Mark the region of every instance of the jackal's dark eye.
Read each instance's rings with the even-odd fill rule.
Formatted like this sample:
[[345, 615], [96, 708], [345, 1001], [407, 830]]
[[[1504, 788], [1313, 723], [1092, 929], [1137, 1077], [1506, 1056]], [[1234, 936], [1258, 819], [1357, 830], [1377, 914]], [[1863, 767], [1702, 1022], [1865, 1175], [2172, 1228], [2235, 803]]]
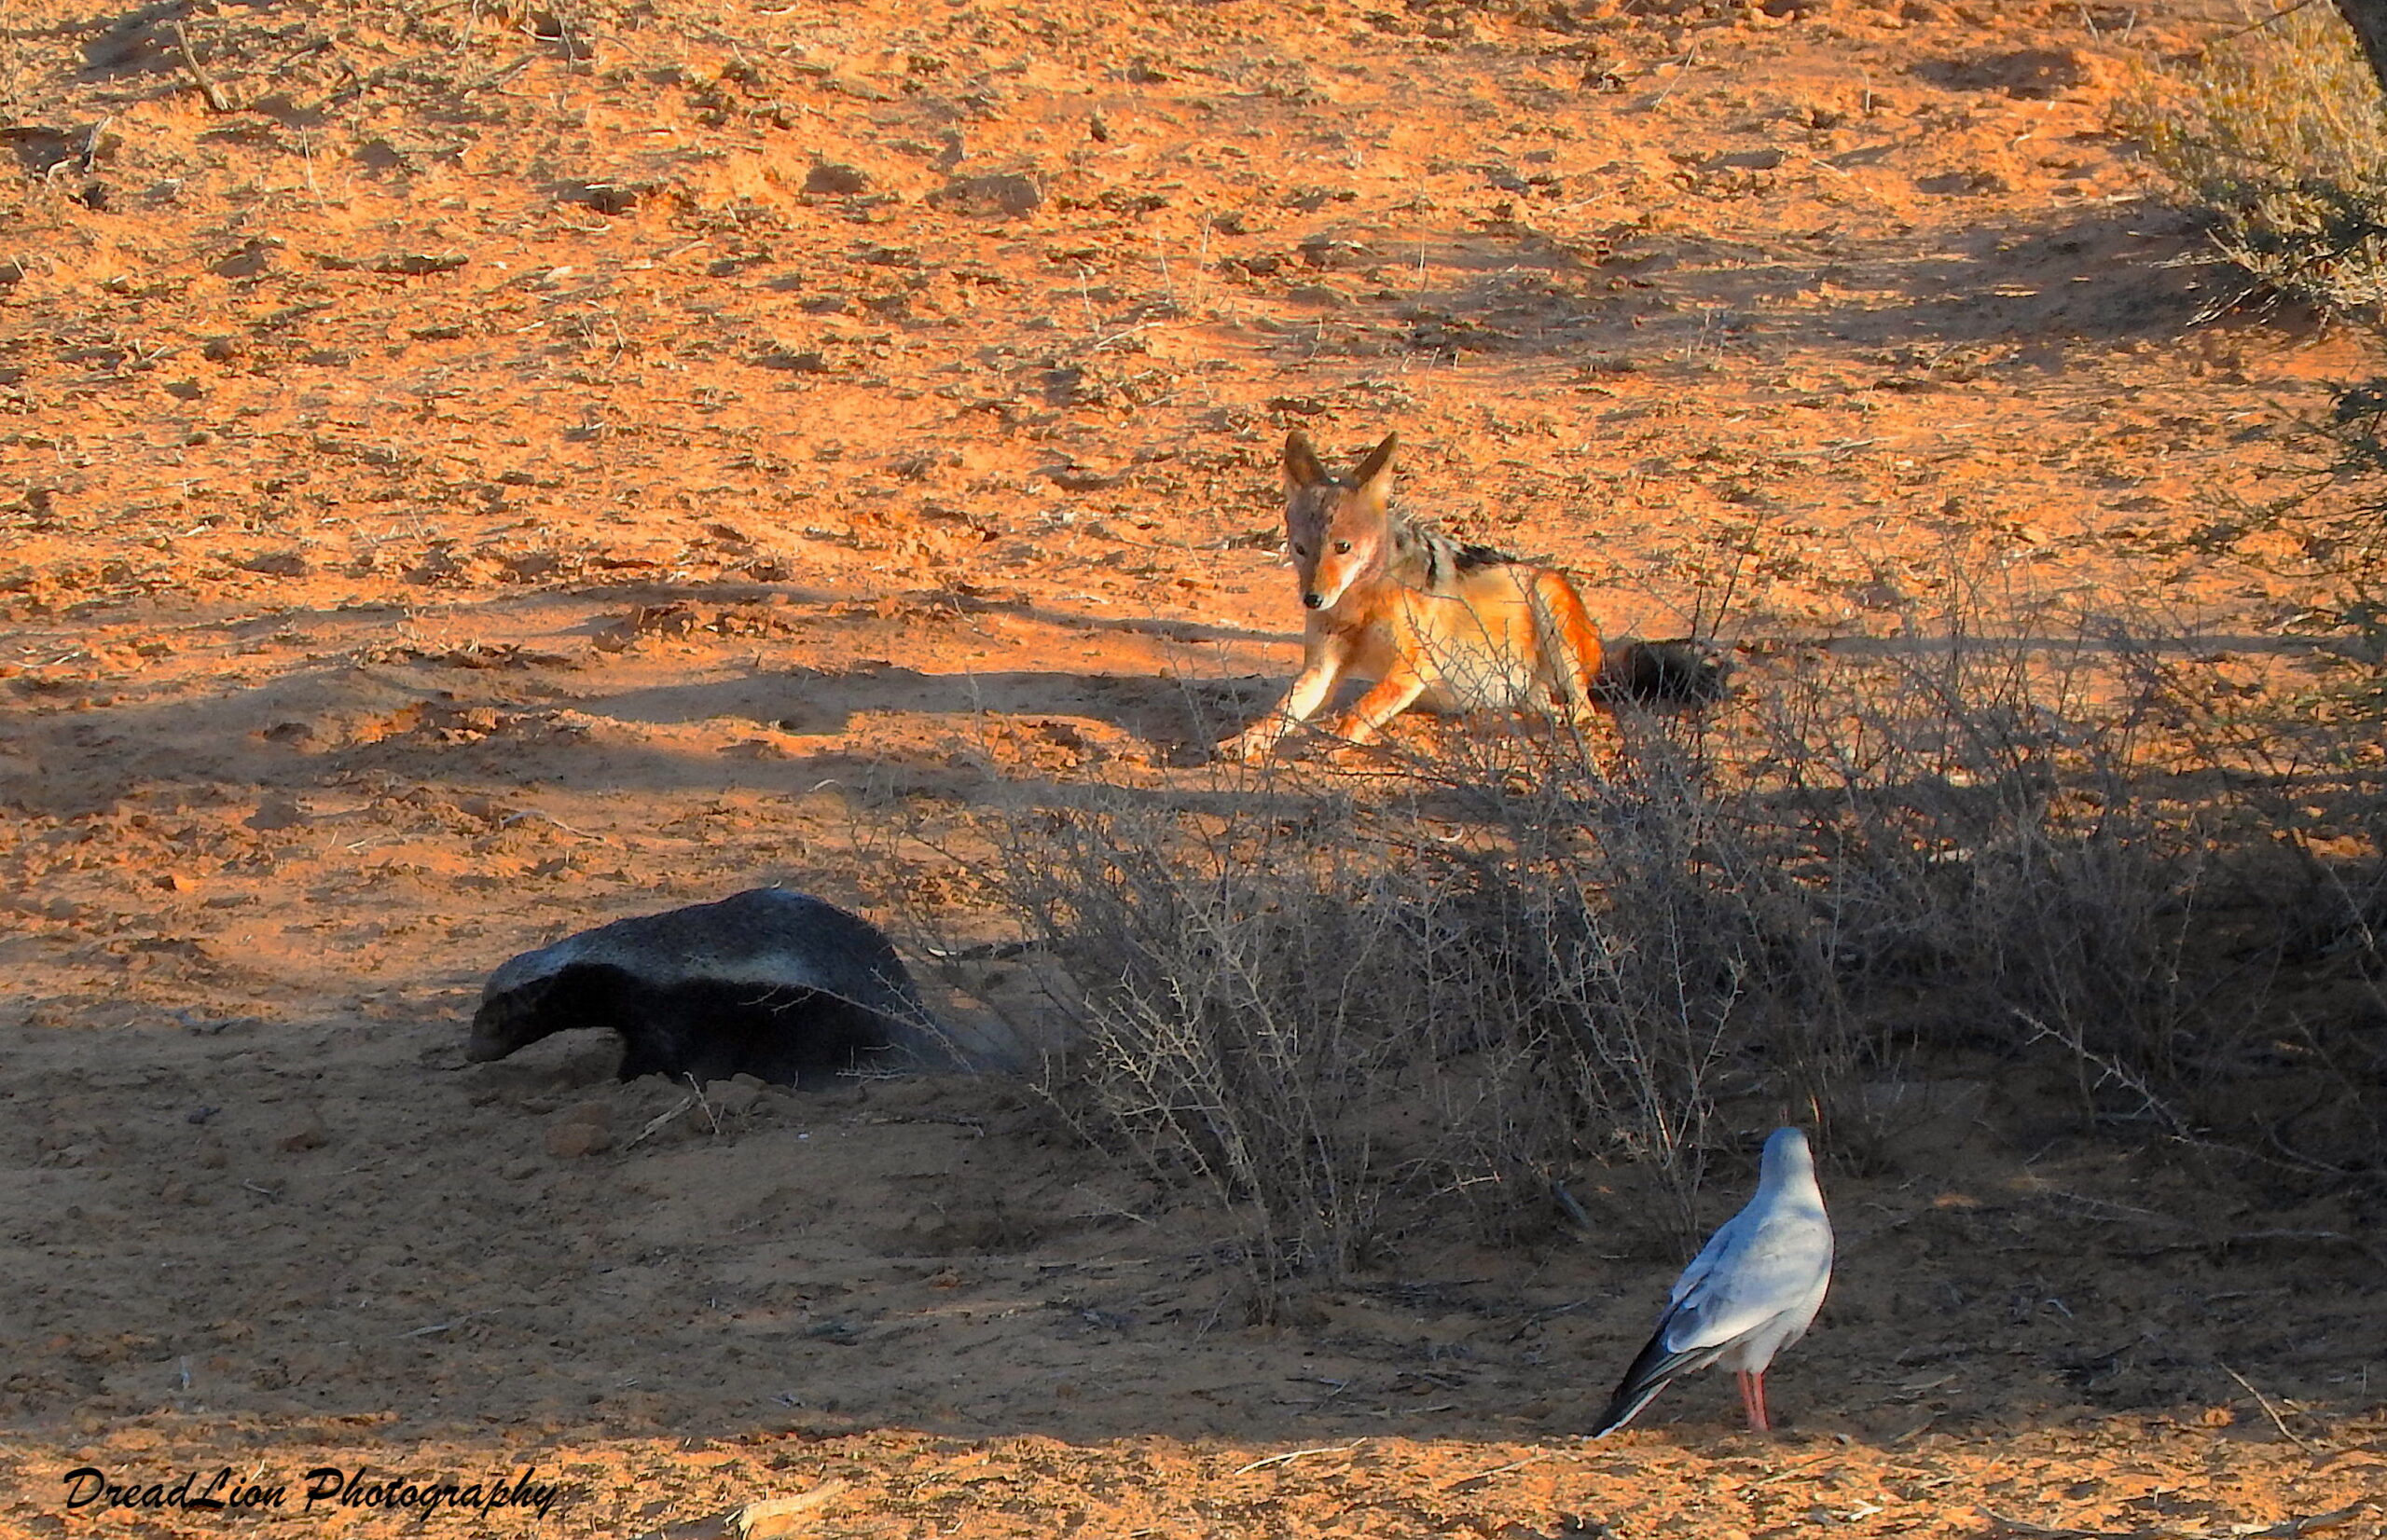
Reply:
[[1345, 540], [1335, 542], [1334, 549], [1339, 554], [1348, 554], [1352, 549], [1352, 542]]

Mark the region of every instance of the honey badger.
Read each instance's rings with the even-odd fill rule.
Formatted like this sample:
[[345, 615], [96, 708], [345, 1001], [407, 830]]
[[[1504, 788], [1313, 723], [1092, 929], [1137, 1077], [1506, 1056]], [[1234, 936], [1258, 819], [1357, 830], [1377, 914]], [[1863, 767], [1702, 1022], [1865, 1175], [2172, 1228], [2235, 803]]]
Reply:
[[610, 1028], [625, 1041], [619, 1079], [655, 1074], [710, 1081], [745, 1073], [780, 1085], [813, 1086], [857, 1068], [932, 1069], [961, 1067], [938, 1023], [920, 1001], [913, 980], [883, 932], [860, 916], [807, 894], [764, 887], [714, 902], [614, 922], [515, 956], [490, 974], [472, 1025], [465, 1056], [474, 1063], [497, 1060], [559, 1030]]

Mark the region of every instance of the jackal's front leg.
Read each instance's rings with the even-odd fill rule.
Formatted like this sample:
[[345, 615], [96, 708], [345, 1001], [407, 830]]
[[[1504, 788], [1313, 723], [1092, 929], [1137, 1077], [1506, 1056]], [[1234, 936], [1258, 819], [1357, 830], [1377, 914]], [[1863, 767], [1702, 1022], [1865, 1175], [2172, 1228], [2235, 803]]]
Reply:
[[1363, 744], [1375, 739], [1386, 722], [1412, 706], [1426, 690], [1428, 682], [1422, 673], [1411, 668], [1399, 668], [1386, 676], [1357, 701], [1336, 728], [1336, 736], [1353, 744]]
[[1302, 670], [1282, 700], [1272, 710], [1243, 732], [1225, 740], [1218, 746], [1221, 756], [1253, 763], [1265, 758], [1285, 734], [1310, 717], [1331, 694], [1345, 665], [1345, 653], [1338, 639], [1330, 635], [1313, 641]]

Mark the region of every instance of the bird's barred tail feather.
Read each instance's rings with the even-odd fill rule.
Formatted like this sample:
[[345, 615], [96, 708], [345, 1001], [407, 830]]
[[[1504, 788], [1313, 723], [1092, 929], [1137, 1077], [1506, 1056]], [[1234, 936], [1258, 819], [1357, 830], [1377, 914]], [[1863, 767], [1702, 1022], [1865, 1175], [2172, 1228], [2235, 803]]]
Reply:
[[1593, 1437], [1601, 1438], [1625, 1425], [1677, 1376], [1704, 1368], [1719, 1354], [1721, 1349], [1703, 1348], [1670, 1352], [1664, 1347], [1665, 1329], [1663, 1324], [1629, 1367], [1594, 1428]]

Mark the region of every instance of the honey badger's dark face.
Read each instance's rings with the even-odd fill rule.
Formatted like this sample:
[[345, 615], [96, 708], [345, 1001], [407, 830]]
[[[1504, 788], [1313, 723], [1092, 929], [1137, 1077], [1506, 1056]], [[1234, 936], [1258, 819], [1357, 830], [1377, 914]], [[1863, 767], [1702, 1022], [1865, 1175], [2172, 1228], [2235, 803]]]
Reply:
[[476, 1013], [465, 1053], [469, 1062], [487, 1062], [504, 1057], [560, 1030], [608, 1029], [628, 1033], [653, 1017], [651, 989], [629, 971], [611, 964], [576, 962], [485, 998]]
[[555, 978], [551, 974], [484, 1000], [476, 1011], [464, 1052], [469, 1063], [495, 1061], [558, 1029], [558, 1024], [542, 1019], [542, 1005], [554, 991]]
[[641, 988], [623, 969], [609, 966], [576, 963], [485, 998], [476, 1013], [465, 1051], [470, 1063], [497, 1060], [556, 1032], [583, 1028], [620, 1028], [628, 997]]

